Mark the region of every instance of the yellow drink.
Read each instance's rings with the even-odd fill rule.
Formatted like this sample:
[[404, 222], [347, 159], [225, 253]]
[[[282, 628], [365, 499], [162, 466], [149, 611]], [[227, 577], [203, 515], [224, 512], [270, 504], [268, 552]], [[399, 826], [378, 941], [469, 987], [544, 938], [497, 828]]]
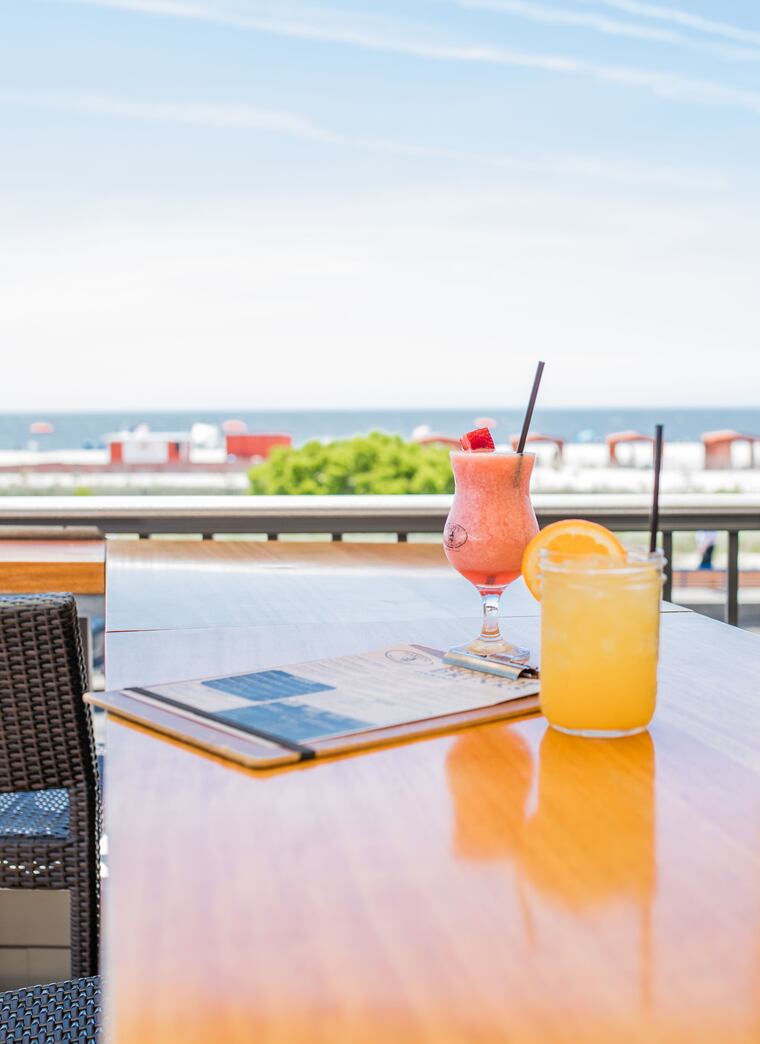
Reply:
[[653, 716], [656, 701], [660, 603], [663, 560], [659, 553], [651, 556], [628, 554], [623, 560], [611, 557], [570, 556], [543, 551], [540, 564], [541, 602], [541, 708], [549, 723], [560, 730], [594, 736], [624, 735], [644, 730]]

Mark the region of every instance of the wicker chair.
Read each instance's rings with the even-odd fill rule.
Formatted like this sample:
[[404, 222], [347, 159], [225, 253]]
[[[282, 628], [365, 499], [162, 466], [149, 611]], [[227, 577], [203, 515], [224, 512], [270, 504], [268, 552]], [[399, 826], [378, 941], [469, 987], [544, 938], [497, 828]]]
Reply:
[[51, 1044], [64, 1041], [68, 1044], [92, 1044], [100, 1039], [100, 982], [97, 977], [83, 978], [0, 994], [0, 1044]]
[[76, 978], [97, 975], [99, 938], [99, 850], [101, 806], [90, 710], [83, 700], [85, 672], [74, 597], [69, 594], [0, 596], [0, 888], [69, 889], [71, 897], [71, 973]]

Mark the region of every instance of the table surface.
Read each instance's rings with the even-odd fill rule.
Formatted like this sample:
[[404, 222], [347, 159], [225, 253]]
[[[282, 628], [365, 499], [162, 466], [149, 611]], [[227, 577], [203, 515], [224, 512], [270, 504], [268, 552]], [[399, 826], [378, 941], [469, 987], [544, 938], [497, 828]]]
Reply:
[[[541, 717], [494, 725], [293, 769], [254, 774], [113, 718], [107, 722], [106, 802], [110, 870], [105, 894], [106, 1006], [116, 1044], [164, 1042], [309, 1042], [674, 1041], [757, 1041], [760, 1029], [760, 639], [689, 612], [663, 613], [659, 704], [650, 732], [624, 740], [582, 741], [548, 730]], [[162, 544], [166, 568], [158, 571], [159, 551], [144, 543], [108, 559], [119, 582], [108, 591], [108, 684], [140, 684], [188, 674], [263, 667], [310, 655], [372, 647], [409, 635], [409, 620], [373, 617], [374, 603], [356, 595], [361, 612], [344, 624], [329, 617], [346, 593], [332, 551], [281, 573], [285, 585], [322, 587], [323, 608], [302, 622], [269, 622], [255, 611], [238, 627], [230, 625], [230, 602], [242, 591], [238, 570], [218, 568], [219, 549]], [[215, 592], [207, 583], [206, 624], [170, 628], [171, 614], [151, 632], [114, 630], [113, 621], [125, 622], [118, 590], [128, 591], [133, 624], [138, 625], [137, 586], [145, 580], [145, 617], [155, 622], [154, 587], [164, 587], [163, 605], [197, 621], [184, 583], [206, 554]], [[458, 603], [452, 614], [415, 620], [412, 628], [443, 644], [461, 636], [477, 617]], [[528, 601], [506, 624], [517, 640], [538, 648], [539, 619]], [[432, 607], [445, 592], [434, 565], [413, 578], [418, 606]], [[401, 545], [381, 553], [391, 573], [410, 552]], [[238, 544], [222, 557], [257, 555]], [[213, 627], [214, 604], [226, 626]]]
[[[318, 624], [354, 624], [358, 622], [412, 622], [459, 619], [468, 616], [475, 620], [480, 612], [477, 592], [449, 566], [440, 543], [385, 543], [272, 541], [189, 541], [153, 540], [145, 541], [111, 540], [108, 544], [107, 629], [112, 631]], [[508, 588], [502, 599], [501, 617], [539, 616], [539, 606], [520, 579]], [[685, 611], [673, 605], [664, 607], [669, 611]]]
[[0, 593], [36, 593], [54, 591], [70, 591], [76, 594], [103, 595], [105, 587], [105, 540], [26, 540], [0, 540]]

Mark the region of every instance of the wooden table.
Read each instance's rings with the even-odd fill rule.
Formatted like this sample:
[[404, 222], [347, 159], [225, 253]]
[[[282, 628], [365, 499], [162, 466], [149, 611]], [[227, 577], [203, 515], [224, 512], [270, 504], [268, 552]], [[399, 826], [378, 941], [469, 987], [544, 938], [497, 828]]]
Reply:
[[[760, 1035], [760, 639], [685, 611], [663, 613], [660, 700], [650, 732], [623, 741], [582, 741], [553, 732], [540, 718], [489, 726], [299, 768], [256, 775], [111, 718], [107, 728], [106, 812], [110, 846], [105, 919], [107, 1013], [116, 1044], [164, 1042], [482, 1042], [757, 1041]], [[271, 553], [284, 566], [286, 550], [143, 544], [109, 550], [108, 678], [111, 685], [147, 683], [183, 674], [252, 668], [411, 637], [444, 643], [469, 633], [477, 617], [467, 583], [444, 575], [431, 549], [428, 576], [404, 546], [378, 551], [293, 551], [305, 557], [268, 591], [299, 615], [264, 615], [253, 590], [241, 599], [240, 627], [233, 612], [242, 590], [238, 569], [225, 564]], [[520, 589], [507, 598], [508, 632], [537, 648], [539, 622], [535, 605]], [[343, 555], [383, 559], [365, 597], [341, 564]], [[409, 569], [415, 572], [410, 588], [423, 616], [399, 620], [396, 600]], [[113, 630], [113, 622], [139, 624], [138, 587], [152, 632]], [[350, 595], [356, 610], [351, 622], [336, 623]], [[252, 590], [267, 571], [251, 565], [246, 578]], [[205, 591], [204, 624], [193, 601], [197, 590]], [[387, 593], [388, 614], [377, 612]]]
[[[272, 541], [109, 541], [107, 617], [109, 685], [114, 688], [134, 682], [137, 670], [142, 681], [176, 680], [184, 669], [194, 676], [207, 671], [209, 662], [221, 671], [246, 669], [251, 663], [251, 643], [264, 654], [296, 659], [340, 652], [355, 634], [361, 643], [355, 651], [366, 649], [367, 634], [378, 645], [403, 638], [422, 642], [441, 634], [440, 640], [452, 642], [479, 629], [478, 595], [450, 567], [439, 544]], [[539, 605], [519, 579], [504, 594], [500, 613], [503, 619], [539, 616]], [[664, 605], [665, 612], [684, 612], [683, 607]], [[146, 680], [145, 669], [156, 675]]]
[[[479, 611], [477, 594], [449, 567], [440, 544], [273, 541], [151, 541], [110, 541], [108, 564], [108, 630], [205, 628], [383, 621], [413, 621], [426, 618], [451, 619], [465, 615], [476, 618]], [[508, 616], [537, 615], [538, 606], [521, 581], [505, 593], [503, 611]]]

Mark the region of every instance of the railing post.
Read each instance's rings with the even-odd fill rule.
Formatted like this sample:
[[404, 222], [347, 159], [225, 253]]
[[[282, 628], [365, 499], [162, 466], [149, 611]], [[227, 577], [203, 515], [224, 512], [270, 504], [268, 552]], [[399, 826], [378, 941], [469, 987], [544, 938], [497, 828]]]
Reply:
[[662, 547], [664, 555], [666, 559], [665, 574], [665, 578], [663, 590], [663, 598], [667, 601], [672, 601], [673, 589], [673, 535], [672, 531], [662, 531]]
[[728, 624], [736, 626], [738, 622], [738, 607], [739, 573], [738, 565], [739, 551], [739, 531], [729, 530], [728, 535], [727, 587], [726, 613], [725, 618]]

